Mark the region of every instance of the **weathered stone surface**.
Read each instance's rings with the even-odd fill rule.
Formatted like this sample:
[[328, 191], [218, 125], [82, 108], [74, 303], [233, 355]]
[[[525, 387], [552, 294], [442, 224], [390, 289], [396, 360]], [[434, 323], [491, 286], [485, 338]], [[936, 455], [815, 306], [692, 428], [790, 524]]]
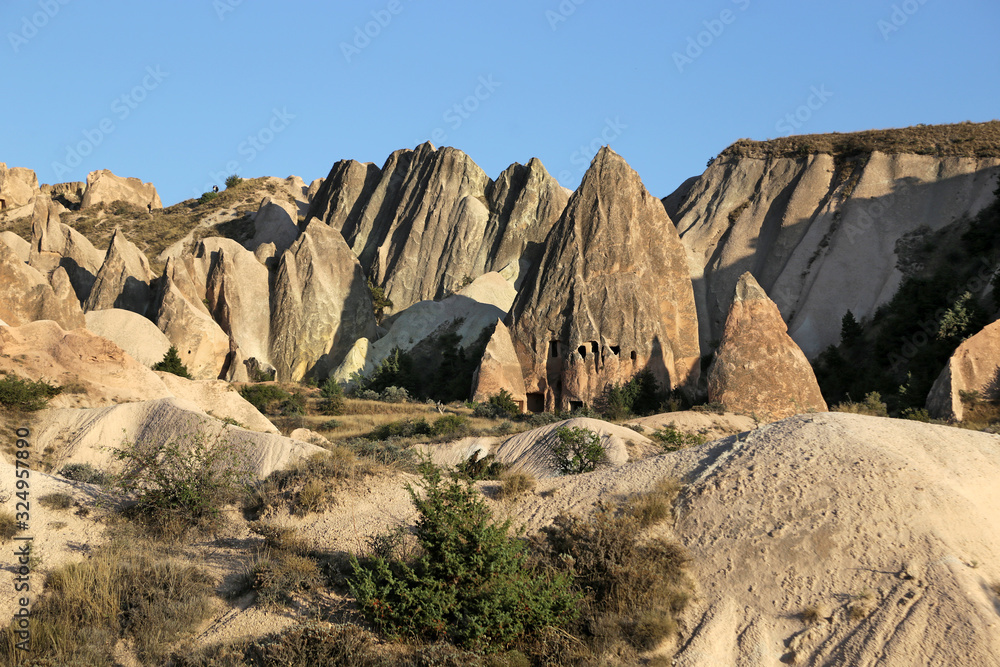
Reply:
[[98, 272], [93, 286], [83, 306], [86, 312], [112, 308], [120, 308], [144, 315], [149, 307], [152, 296], [150, 284], [155, 278], [145, 254], [125, 238], [120, 229], [116, 228], [111, 239], [103, 264]]
[[144, 183], [138, 178], [117, 176], [109, 170], [104, 169], [90, 172], [87, 177], [85, 190], [81, 207], [85, 208], [102, 203], [108, 204], [119, 200], [128, 202], [144, 208], [151, 206], [153, 210], [162, 208], [162, 203], [154, 185], [150, 183]]
[[39, 186], [36, 174], [33, 170], [18, 167], [10, 168], [4, 163], [0, 163], [0, 210], [5, 210], [27, 205], [39, 192]]
[[229, 352], [229, 337], [212, 318], [202, 301], [193, 301], [186, 296], [184, 286], [191, 279], [181, 265], [172, 258], [167, 263], [161, 281], [156, 320], [157, 325], [178, 351], [179, 356], [193, 378], [203, 380], [219, 378]]
[[36, 320], [53, 320], [66, 329], [76, 329], [84, 326], [83, 312], [64, 270], [60, 268], [53, 272], [53, 280], [51, 285], [41, 273], [22, 261], [6, 243], [0, 240], [0, 318], [10, 326], [20, 326]]
[[483, 402], [505, 390], [510, 393], [523, 412], [526, 408], [526, 392], [520, 364], [509, 331], [501, 321], [497, 320], [481, 361], [473, 377], [472, 386], [472, 401]]
[[735, 284], [742, 272], [751, 271], [774, 301], [788, 323], [789, 333], [810, 359], [838, 340], [841, 318], [849, 310], [859, 319], [869, 317], [895, 294], [903, 278], [897, 262], [897, 241], [923, 227], [935, 232], [960, 218], [971, 216], [993, 201], [1000, 159], [874, 153], [847, 159], [817, 153], [800, 158], [773, 158], [719, 157], [694, 184], [687, 184], [667, 202], [679, 211], [674, 219], [688, 254], [698, 307], [702, 346], [720, 337]]
[[960, 421], [964, 420], [966, 409], [961, 398], [961, 392], [978, 392], [980, 399], [991, 401], [1000, 399], [1000, 321], [996, 321], [960, 344], [937, 379], [930, 392], [927, 401], [927, 408], [932, 417]]
[[254, 254], [229, 239], [213, 238], [204, 240], [199, 251], [205, 257], [210, 259], [206, 282], [206, 296], [212, 317], [230, 337], [232, 342], [240, 351], [241, 363], [254, 358], [263, 367], [269, 367], [270, 299], [267, 268], [258, 261]]
[[276, 252], [280, 254], [290, 247], [298, 236], [299, 230], [297, 223], [297, 206], [285, 200], [267, 197], [262, 202], [253, 219], [255, 230], [254, 238], [246, 243], [247, 249], [254, 250], [263, 244], [272, 243], [276, 248]]
[[716, 358], [709, 370], [708, 379], [709, 401], [722, 403], [732, 412], [757, 415], [761, 419], [775, 420], [810, 411], [828, 411], [810, 364], [801, 350], [787, 334], [787, 328], [777, 307], [748, 271], [738, 281]]
[[208, 414], [218, 419], [233, 419], [241, 426], [249, 430], [276, 434], [280, 431], [249, 402], [245, 400], [230, 383], [220, 380], [192, 380], [164, 372], [155, 373], [175, 397], [191, 401]]
[[352, 161], [337, 162], [312, 201], [307, 220], [318, 219], [340, 231], [368, 274], [384, 290], [398, 312], [421, 300], [438, 300], [485, 272], [501, 271], [512, 280], [525, 273], [524, 267], [540, 256], [542, 242], [564, 207], [569, 195], [535, 158], [527, 166], [511, 165], [495, 183], [465, 154], [453, 148], [435, 149], [430, 143], [391, 154], [382, 169]]
[[700, 371], [695, 305], [683, 248], [661, 202], [647, 192], [637, 174], [615, 153], [606, 147], [599, 152], [547, 240], [542, 263], [526, 279], [506, 323], [523, 370], [529, 410], [565, 409], [580, 403], [593, 404], [610, 383], [621, 383], [648, 368], [665, 387], [694, 389]]
[[46, 197], [35, 197], [30, 248], [29, 263], [48, 278], [59, 266], [65, 269], [76, 293], [77, 299], [81, 302], [86, 301], [106, 254], [96, 249], [85, 236], [60, 221], [60, 213], [64, 208]]
[[324, 378], [338, 365], [357, 339], [374, 337], [376, 328], [371, 298], [361, 266], [338, 231], [317, 221], [308, 226], [293, 245], [281, 257], [273, 287], [269, 345], [269, 357], [279, 380], [302, 380], [308, 373], [319, 379]]
[[130, 310], [113, 308], [102, 310], [97, 310], [86, 313], [86, 328], [91, 332], [112, 341], [144, 366], [151, 367], [162, 360], [171, 344], [161, 330], [150, 320]]
[[15, 254], [22, 262], [27, 263], [30, 257], [30, 251], [31, 247], [30, 243], [11, 231], [4, 231], [0, 233], [0, 243], [5, 243]]

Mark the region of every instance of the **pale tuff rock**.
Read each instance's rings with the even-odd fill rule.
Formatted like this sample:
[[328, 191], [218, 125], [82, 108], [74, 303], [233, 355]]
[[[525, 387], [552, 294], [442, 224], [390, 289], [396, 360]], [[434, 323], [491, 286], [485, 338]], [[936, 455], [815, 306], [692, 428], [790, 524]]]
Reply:
[[86, 180], [86, 188], [83, 196], [82, 209], [102, 203], [109, 204], [115, 201], [124, 201], [139, 206], [144, 209], [151, 206], [152, 210], [164, 208], [154, 185], [150, 183], [143, 183], [140, 179], [132, 177], [125, 178], [117, 176], [107, 169], [93, 171], [89, 173]]
[[222, 380], [192, 380], [164, 372], [155, 372], [173, 396], [195, 403], [200, 410], [220, 420], [230, 419], [237, 422], [240, 427], [254, 431], [278, 434], [279, 430], [250, 403], [242, 397], [230, 383]]
[[112, 341], [144, 366], [150, 367], [163, 360], [171, 345], [169, 340], [152, 321], [130, 310], [114, 308], [88, 312], [85, 316], [87, 330], [97, 335]]
[[319, 379], [325, 378], [342, 360], [358, 338], [374, 338], [376, 328], [371, 297], [361, 267], [339, 232], [317, 221], [308, 226], [292, 246], [281, 257], [274, 282], [270, 325], [269, 356], [280, 380], [302, 380], [308, 373]]
[[40, 192], [37, 177], [33, 170], [18, 167], [10, 168], [4, 163], [0, 163], [0, 201], [4, 202], [0, 206], [0, 210], [6, 210], [25, 206]]
[[284, 252], [297, 239], [299, 232], [297, 221], [297, 207], [293, 204], [284, 200], [267, 197], [262, 202], [253, 219], [255, 231], [254, 237], [246, 243], [246, 247], [252, 251], [264, 244], [273, 244], [278, 254]]
[[86, 312], [114, 308], [118, 308], [132, 311], [141, 315], [145, 315], [152, 296], [150, 285], [155, 278], [145, 255], [136, 246], [126, 239], [120, 229], [116, 228], [111, 239], [103, 264], [97, 274], [95, 282], [83, 306]]
[[961, 421], [965, 418], [965, 408], [961, 395], [966, 392], [988, 401], [1000, 399], [1000, 321], [995, 321], [959, 345], [931, 389], [927, 401], [927, 409], [933, 417]]
[[507, 322], [523, 370], [529, 411], [564, 409], [595, 402], [610, 384], [626, 382], [640, 371], [649, 370], [665, 388], [694, 389], [700, 372], [695, 305], [684, 250], [661, 202], [648, 194], [637, 174], [615, 153], [606, 147], [598, 153], [560, 219], [547, 238], [544, 258], [523, 284]]
[[68, 329], [84, 327], [84, 316], [65, 271], [59, 267], [53, 272], [51, 285], [44, 275], [24, 262], [4, 241], [0, 238], [0, 284], [2, 291], [0, 302], [0, 318], [10, 326], [16, 327], [38, 320], [51, 320]]
[[747, 272], [741, 276], [737, 284], [720, 345], [708, 375], [708, 396], [710, 401], [722, 403], [733, 412], [756, 415], [763, 419], [775, 420], [810, 411], [826, 411], [827, 407], [810, 364], [800, 349], [786, 333], [787, 329], [777, 308], [751, 274]]
[[698, 306], [702, 346], [720, 337], [735, 284], [743, 272], [751, 271], [776, 304], [788, 323], [789, 333], [810, 359], [838, 339], [841, 317], [849, 310], [859, 319], [869, 317], [895, 294], [904, 276], [897, 267], [896, 241], [924, 226], [934, 232], [964, 216], [971, 216], [992, 201], [1000, 159], [872, 153], [868, 156], [842, 159], [826, 154], [813, 154], [798, 158], [743, 158], [726, 156], [715, 159], [702, 176], [665, 200], [678, 211], [674, 219], [687, 252]]
[[509, 331], [500, 320], [497, 320], [479, 366], [474, 374], [472, 384], [472, 400], [478, 402], [488, 401], [490, 397], [497, 395], [503, 390], [508, 391], [523, 412], [526, 408], [526, 392], [520, 364]]
[[58, 267], [62, 267], [68, 275], [79, 301], [85, 301], [91, 290], [106, 253], [97, 250], [87, 238], [72, 228], [60, 222], [60, 212], [64, 210], [62, 206], [45, 197], [36, 197], [34, 206], [30, 247], [29, 263], [48, 278]]
[[30, 243], [11, 231], [4, 231], [0, 233], [0, 243], [6, 244], [22, 262], [27, 263], [30, 258], [31, 247]]

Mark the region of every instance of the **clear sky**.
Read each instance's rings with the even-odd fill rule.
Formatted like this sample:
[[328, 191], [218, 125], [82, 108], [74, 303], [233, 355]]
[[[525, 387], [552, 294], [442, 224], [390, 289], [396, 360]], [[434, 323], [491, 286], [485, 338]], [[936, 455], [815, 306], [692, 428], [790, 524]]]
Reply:
[[581, 0], [367, 0], [326, 2], [241, 0], [7, 0], [0, 5], [2, 84], [0, 162], [35, 169], [42, 183], [84, 180], [88, 171], [102, 168], [155, 183], [166, 206], [197, 195], [227, 175], [325, 177], [334, 162], [345, 157], [382, 164], [391, 151], [429, 141], [463, 149], [493, 178], [511, 163], [538, 157], [561, 184], [574, 189], [597, 148], [607, 142], [630, 163], [653, 194], [664, 197], [735, 139], [994, 119], [1000, 117], [1000, 3], [993, 0], [701, 0], [697, 2]]

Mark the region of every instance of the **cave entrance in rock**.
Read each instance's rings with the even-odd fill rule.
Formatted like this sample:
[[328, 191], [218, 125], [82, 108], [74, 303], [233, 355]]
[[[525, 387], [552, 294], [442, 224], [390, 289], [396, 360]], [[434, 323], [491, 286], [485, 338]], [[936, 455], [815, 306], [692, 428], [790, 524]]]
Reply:
[[545, 405], [544, 394], [540, 392], [529, 393], [526, 395], [527, 411], [534, 413], [540, 413], [545, 411]]
[[549, 342], [549, 358], [557, 358], [559, 355], [559, 340], [553, 340]]
[[572, 411], [584, 408], [584, 403], [581, 401], [576, 401], [570, 400], [569, 403], [571, 412]]

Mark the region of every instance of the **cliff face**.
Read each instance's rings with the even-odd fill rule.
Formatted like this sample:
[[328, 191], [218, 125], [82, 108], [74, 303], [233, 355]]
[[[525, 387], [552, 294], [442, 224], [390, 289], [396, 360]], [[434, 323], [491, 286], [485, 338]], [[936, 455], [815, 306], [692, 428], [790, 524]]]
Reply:
[[578, 404], [593, 404], [609, 384], [626, 382], [639, 371], [651, 370], [664, 387], [694, 387], [699, 375], [696, 311], [683, 249], [663, 205], [646, 191], [638, 175], [616, 153], [605, 147], [598, 153], [560, 219], [547, 238], [542, 262], [526, 279], [508, 319], [512, 341], [523, 371], [528, 410], [573, 408]]
[[393, 152], [382, 168], [347, 160], [336, 163], [311, 204], [305, 224], [317, 219], [341, 232], [368, 277], [384, 289], [396, 312], [422, 300], [443, 298], [482, 274], [495, 270], [514, 280], [539, 255], [542, 241], [565, 207], [569, 194], [550, 176], [536, 158], [527, 165], [512, 164], [494, 183], [467, 155], [453, 148], [437, 149], [426, 143], [414, 149]]
[[688, 257], [697, 305], [703, 349], [719, 339], [739, 275], [750, 270], [779, 308], [792, 337], [810, 359], [839, 339], [841, 317], [850, 309], [858, 319], [870, 316], [894, 295], [901, 282], [898, 241], [923, 229], [938, 230], [965, 216], [971, 216], [993, 200], [1000, 159], [879, 153], [875, 152], [847, 157], [818, 152], [801, 157], [743, 157], [725, 154], [714, 161], [703, 175], [663, 200], [674, 218]]

